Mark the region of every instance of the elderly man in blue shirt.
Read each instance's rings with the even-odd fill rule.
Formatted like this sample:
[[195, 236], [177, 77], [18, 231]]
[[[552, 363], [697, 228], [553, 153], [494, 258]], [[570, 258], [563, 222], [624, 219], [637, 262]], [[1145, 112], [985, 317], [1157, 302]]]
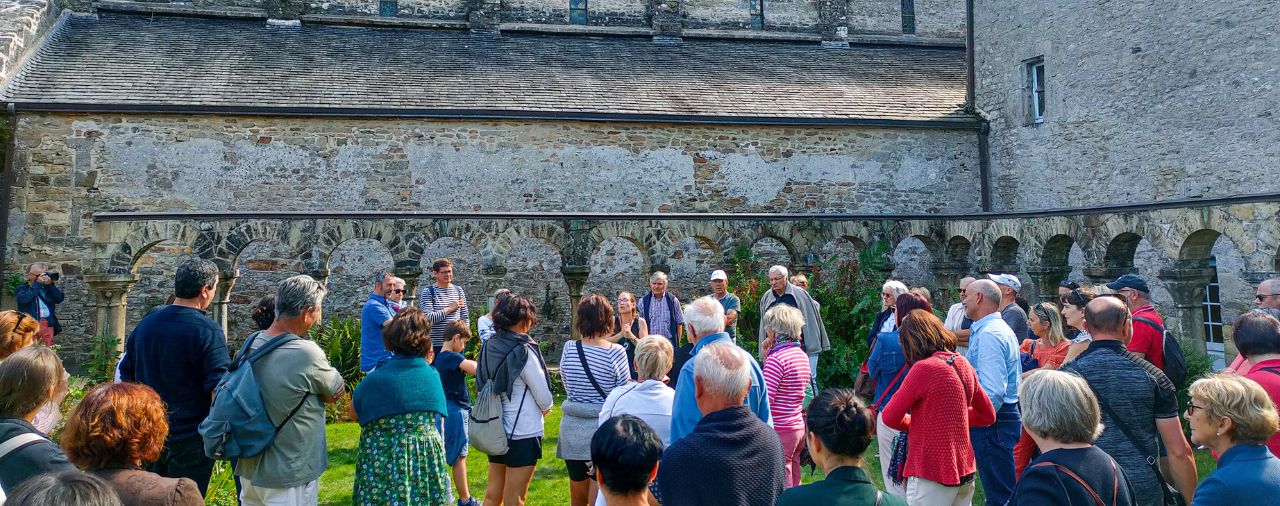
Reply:
[[[723, 341], [730, 346], [736, 346], [725, 331], [724, 309], [716, 299], [708, 296], [696, 299], [684, 308], [683, 314], [690, 340], [694, 345], [690, 358], [679, 371], [672, 411], [670, 437], [671, 444], [692, 432], [702, 418], [695, 396], [694, 366], [696, 362], [693, 358], [710, 343]], [[758, 362], [751, 357], [751, 385], [744, 402], [757, 417], [772, 426], [762, 370]]]
[[361, 316], [361, 347], [360, 368], [362, 372], [369, 372], [383, 361], [391, 357], [391, 353], [386, 350], [382, 337], [383, 325], [395, 316], [396, 311], [393, 307], [393, 303], [386, 298], [396, 284], [397, 277], [385, 272], [376, 272], [373, 277], [374, 284], [373, 291], [362, 307]]
[[970, 433], [979, 475], [986, 498], [986, 504], [992, 506], [1003, 505], [1010, 499], [1016, 479], [1013, 449], [1020, 436], [1021, 420], [1017, 395], [1021, 372], [1018, 341], [1013, 330], [1001, 317], [1000, 310], [1001, 292], [997, 284], [989, 280], [978, 280], [968, 285], [963, 302], [967, 317], [973, 320], [966, 358], [975, 368], [981, 388], [997, 411], [997, 422], [991, 426], [970, 428]]

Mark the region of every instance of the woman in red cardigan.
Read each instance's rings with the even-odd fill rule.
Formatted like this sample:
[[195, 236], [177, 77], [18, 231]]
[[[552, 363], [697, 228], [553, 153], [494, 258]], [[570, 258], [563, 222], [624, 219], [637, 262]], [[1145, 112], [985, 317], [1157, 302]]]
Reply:
[[938, 505], [952, 506], [969, 505], [972, 499], [976, 468], [973, 449], [969, 437], [969, 427], [991, 425], [995, 420], [995, 410], [978, 383], [975, 371], [964, 357], [954, 352], [956, 342], [954, 336], [936, 316], [921, 310], [912, 310], [903, 319], [899, 330], [904, 356], [910, 367], [901, 387], [884, 409], [883, 423], [907, 435], [906, 461], [897, 464], [906, 483], [907, 504], [924, 506]]

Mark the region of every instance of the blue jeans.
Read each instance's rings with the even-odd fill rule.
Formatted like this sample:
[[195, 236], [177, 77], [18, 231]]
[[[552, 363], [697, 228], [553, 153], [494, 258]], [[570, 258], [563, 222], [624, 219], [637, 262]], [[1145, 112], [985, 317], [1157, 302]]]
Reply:
[[1021, 418], [1018, 403], [1010, 404], [1006, 403], [997, 410], [996, 422], [992, 426], [971, 428], [970, 432], [971, 440], [974, 450], [978, 472], [988, 506], [1003, 506], [1011, 497], [1016, 480], [1013, 450], [1020, 436]]

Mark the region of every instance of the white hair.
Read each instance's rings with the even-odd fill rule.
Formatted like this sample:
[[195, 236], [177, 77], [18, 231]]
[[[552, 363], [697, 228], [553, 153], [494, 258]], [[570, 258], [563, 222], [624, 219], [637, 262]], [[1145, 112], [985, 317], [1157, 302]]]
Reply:
[[[893, 300], [896, 301], [897, 298], [902, 295], [909, 292], [909, 289], [903, 282], [895, 280], [887, 280], [882, 286], [881, 292], [882, 294], [886, 292], [890, 293]], [[885, 303], [882, 298], [882, 311], [887, 309], [892, 306], [893, 303]]]
[[777, 334], [797, 338], [801, 335], [805, 322], [803, 314], [800, 310], [786, 304], [777, 304], [766, 312], [764, 316], [763, 326], [767, 330], [772, 330]]
[[683, 315], [686, 323], [700, 335], [724, 331], [725, 327], [724, 319], [725, 313], [722, 305], [715, 299], [709, 296], [705, 296], [694, 300], [685, 306]]
[[1280, 278], [1271, 278], [1263, 281], [1259, 284], [1259, 288], [1268, 291], [1280, 291]]
[[668, 279], [667, 274], [661, 271], [656, 271], [651, 275], [650, 280], [651, 283], [655, 281], [660, 280], [667, 281]]
[[781, 265], [775, 265], [770, 267], [767, 275], [771, 276], [775, 274], [781, 274], [782, 277], [785, 278], [789, 277], [789, 272], [787, 268]]
[[694, 376], [700, 379], [707, 394], [719, 398], [740, 401], [751, 386], [752, 380], [751, 358], [745, 351], [726, 340], [712, 343], [702, 348], [695, 358]]

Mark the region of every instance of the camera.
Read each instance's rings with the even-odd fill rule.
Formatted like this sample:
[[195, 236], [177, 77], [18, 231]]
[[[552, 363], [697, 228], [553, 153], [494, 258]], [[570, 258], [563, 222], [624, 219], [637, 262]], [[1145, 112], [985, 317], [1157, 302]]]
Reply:
[[47, 272], [46, 274], [52, 281], [56, 282], [60, 279], [60, 274], [56, 272]]

